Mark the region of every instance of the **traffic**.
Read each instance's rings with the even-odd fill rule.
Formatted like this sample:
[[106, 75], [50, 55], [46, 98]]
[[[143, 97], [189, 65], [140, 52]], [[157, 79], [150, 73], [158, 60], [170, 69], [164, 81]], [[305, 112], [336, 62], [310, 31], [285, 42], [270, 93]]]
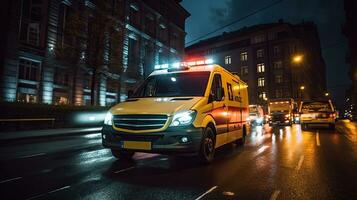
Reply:
[[155, 71], [150, 74], [146, 80], [133, 91], [129, 91], [127, 100], [112, 107], [106, 115], [102, 132], [102, 143], [104, 147], [110, 149], [113, 156], [119, 159], [130, 159], [137, 152], [181, 155], [182, 154], [195, 154], [202, 163], [209, 163], [213, 161], [216, 149], [227, 144], [235, 143], [239, 145], [244, 145], [246, 137], [250, 129], [267, 124], [271, 127], [285, 127], [300, 123], [304, 130], [313, 125], [326, 125], [331, 129], [335, 129], [336, 113], [331, 100], [319, 101], [306, 101], [290, 99], [269, 99], [266, 105], [249, 105], [248, 85], [237, 76], [229, 72], [215, 63], [211, 58], [191, 61], [159, 65], [155, 66]]

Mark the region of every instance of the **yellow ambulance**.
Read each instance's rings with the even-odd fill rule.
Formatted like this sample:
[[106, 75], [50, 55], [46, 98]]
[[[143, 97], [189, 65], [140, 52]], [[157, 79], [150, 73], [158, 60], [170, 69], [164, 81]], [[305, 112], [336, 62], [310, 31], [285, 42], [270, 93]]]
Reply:
[[226, 144], [236, 142], [243, 145], [247, 134], [247, 118], [249, 114], [249, 108], [247, 86], [238, 76], [232, 74], [209, 59], [161, 65], [155, 66], [155, 70], [129, 97], [126, 101], [118, 104], [111, 108], [106, 115], [102, 132], [102, 143], [104, 147], [111, 149], [113, 156], [120, 158], [129, 158], [136, 152], [148, 152], [166, 154], [196, 153], [202, 161], [208, 163], [213, 160], [215, 149]]

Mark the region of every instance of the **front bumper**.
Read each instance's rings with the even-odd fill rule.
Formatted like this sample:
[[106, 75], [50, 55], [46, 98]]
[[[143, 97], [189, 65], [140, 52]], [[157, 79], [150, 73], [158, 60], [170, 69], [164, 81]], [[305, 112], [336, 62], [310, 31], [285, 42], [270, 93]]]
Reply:
[[[196, 128], [192, 126], [185, 127], [179, 128], [169, 128], [164, 131], [160, 132], [152, 133], [134, 133], [122, 132], [115, 130], [112, 126], [104, 125], [102, 131], [102, 143], [104, 147], [119, 150], [139, 152], [162, 153], [162, 154], [179, 153], [195, 153], [199, 151], [201, 143], [202, 137], [202, 128]], [[146, 142], [150, 142], [151, 148], [145, 150], [141, 149], [129, 148], [131, 149], [124, 148], [124, 141]], [[182, 142], [183, 137], [187, 137], [187, 142]]]

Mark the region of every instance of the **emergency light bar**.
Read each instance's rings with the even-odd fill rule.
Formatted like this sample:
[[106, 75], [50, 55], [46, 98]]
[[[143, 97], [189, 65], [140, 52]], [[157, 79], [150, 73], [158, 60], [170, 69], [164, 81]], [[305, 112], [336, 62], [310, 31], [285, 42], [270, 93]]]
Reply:
[[214, 63], [213, 59], [207, 59], [205, 60], [190, 61], [186, 62], [178, 62], [170, 64], [167, 64], [155, 65], [154, 69], [156, 70], [169, 69], [178, 69], [182, 68], [184, 69], [189, 67], [212, 64]]

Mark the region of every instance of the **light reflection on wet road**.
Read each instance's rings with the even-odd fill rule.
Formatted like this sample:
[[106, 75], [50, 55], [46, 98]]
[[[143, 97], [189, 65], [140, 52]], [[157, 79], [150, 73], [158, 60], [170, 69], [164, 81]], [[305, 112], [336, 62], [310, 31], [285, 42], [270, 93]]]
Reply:
[[49, 141], [38, 140], [1, 147], [0, 166], [0, 188], [2, 199], [113, 199], [195, 199], [199, 197], [203, 199], [350, 199], [356, 198], [357, 172], [357, 144], [337, 131], [322, 129], [313, 129], [302, 131], [298, 124], [291, 127], [270, 127], [266, 125], [262, 127], [252, 127], [245, 146], [228, 145], [218, 150], [215, 160], [211, 165], [200, 165], [194, 157], [185, 156], [177, 157], [154, 154], [137, 153], [132, 161], [117, 160], [112, 157], [109, 150], [102, 148], [100, 134], [90, 134], [82, 136], [70, 136], [54, 138]]

